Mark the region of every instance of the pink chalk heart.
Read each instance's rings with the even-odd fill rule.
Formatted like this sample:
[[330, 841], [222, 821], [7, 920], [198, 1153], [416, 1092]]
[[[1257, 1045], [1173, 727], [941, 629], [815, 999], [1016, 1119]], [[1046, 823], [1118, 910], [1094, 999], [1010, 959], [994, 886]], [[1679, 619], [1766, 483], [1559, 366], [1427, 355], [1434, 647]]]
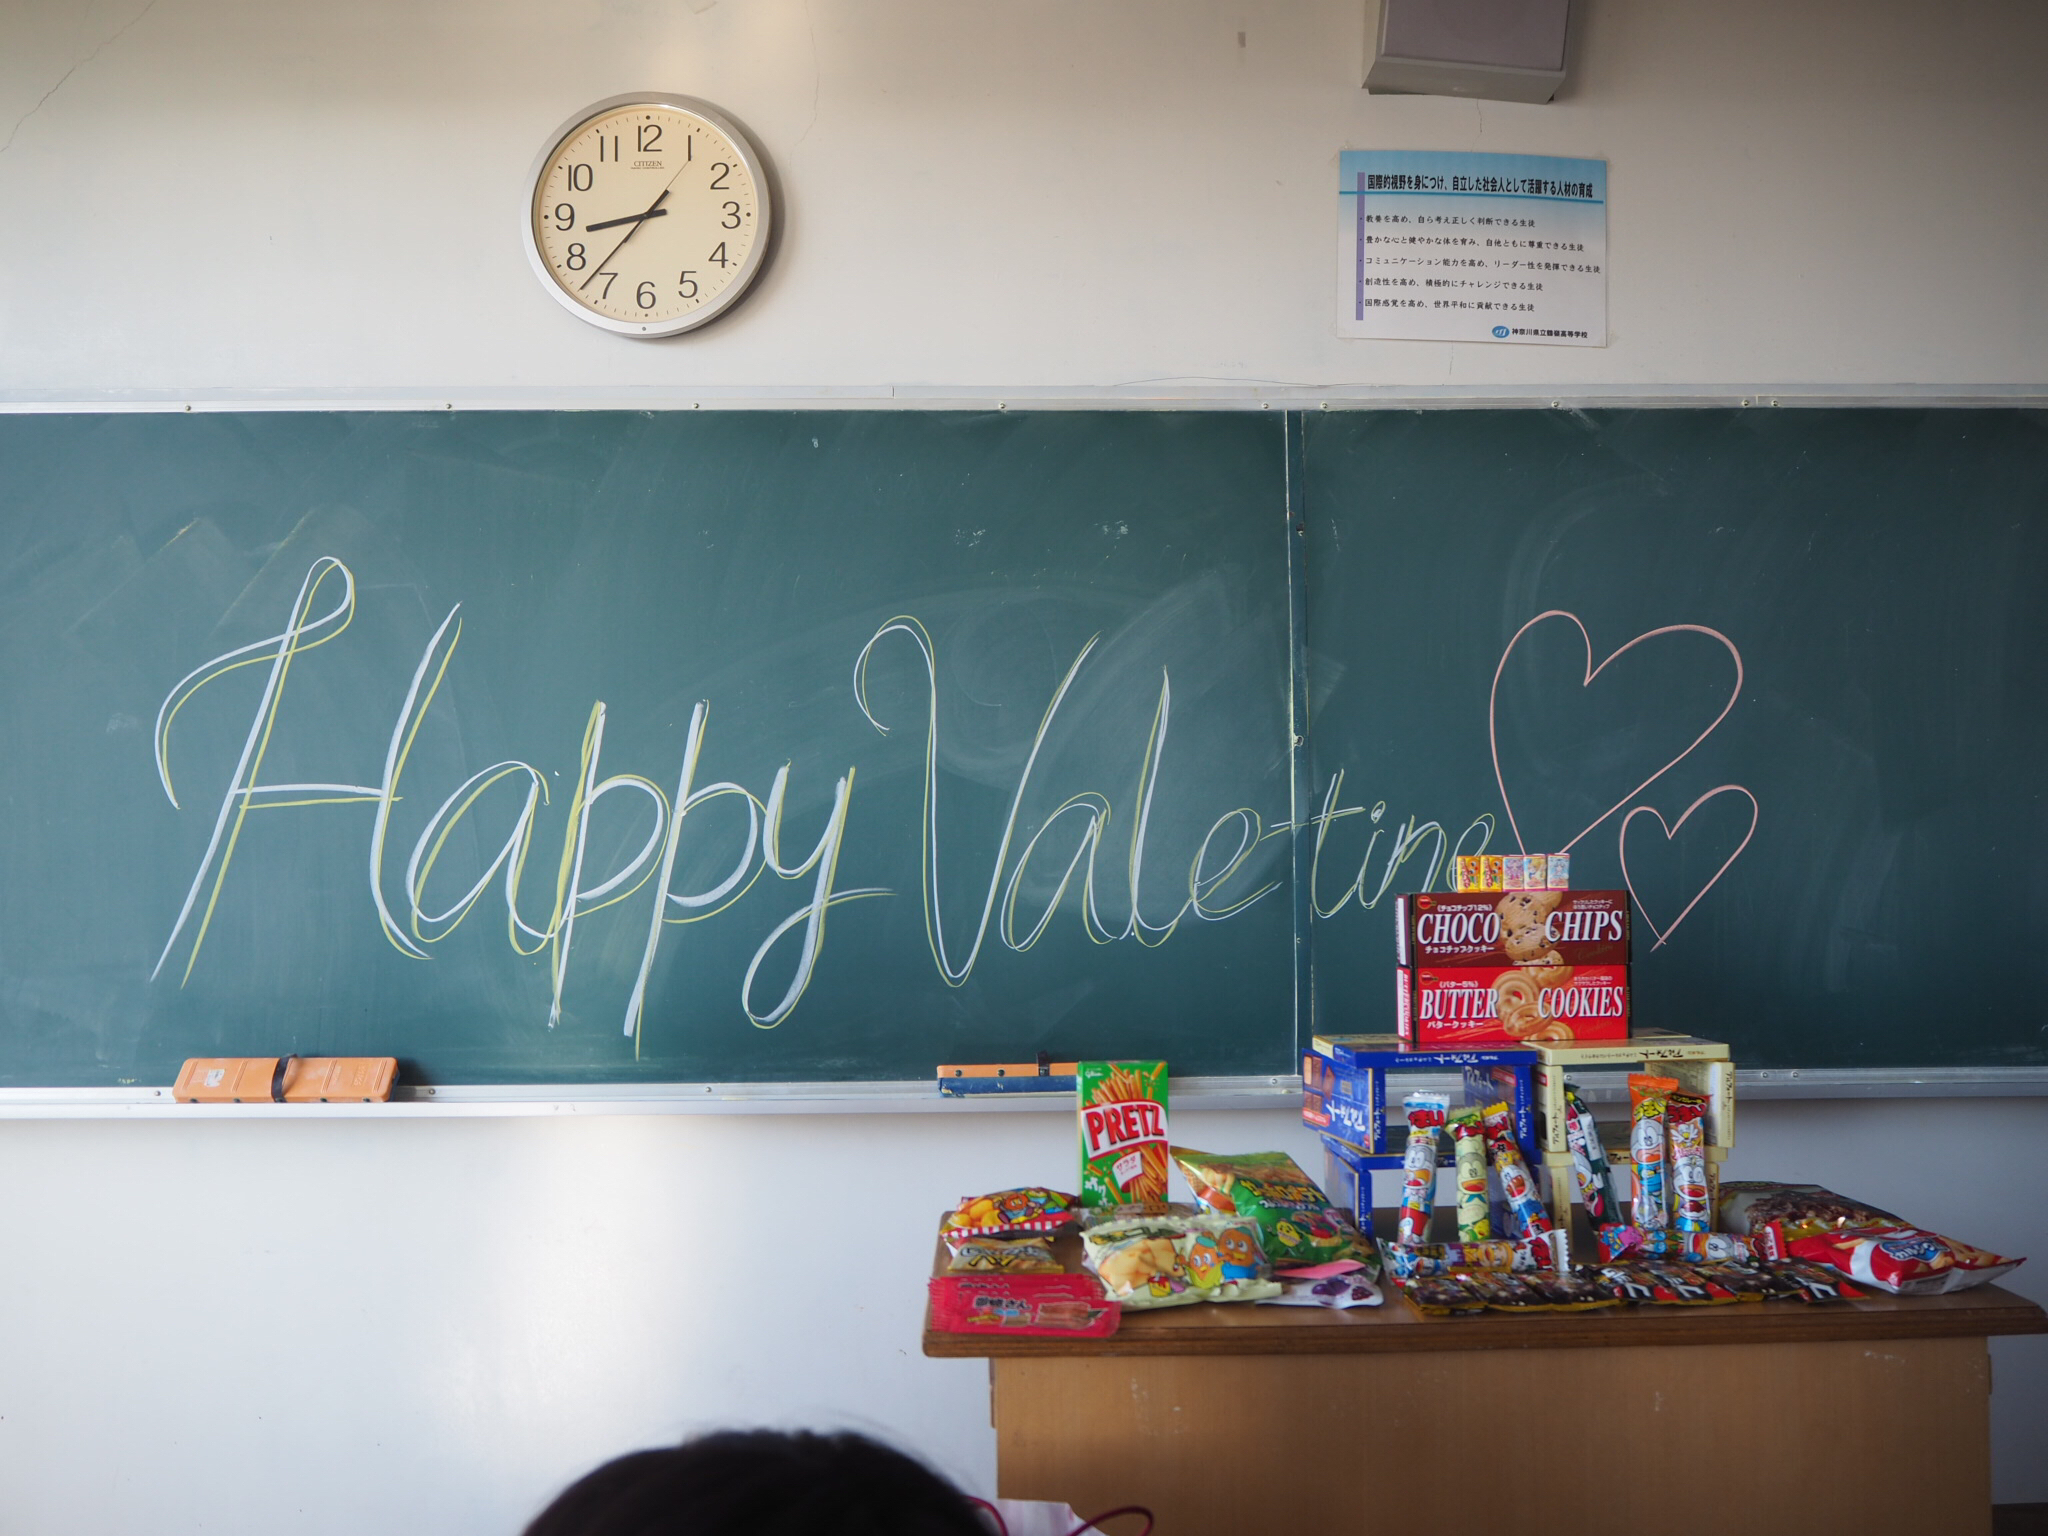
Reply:
[[[1753, 836], [1758, 821], [1759, 807], [1754, 795], [1741, 785], [1726, 784], [1707, 791], [1694, 801], [1674, 823], [1667, 823], [1660, 812], [1648, 805], [1639, 805], [1629, 811], [1620, 825], [1617, 841], [1623, 879], [1644, 921], [1658, 937], [1652, 950], [1662, 946], [1743, 851]], [[1751, 813], [1748, 827], [1740, 840], [1711, 876], [1666, 928], [1659, 929], [1635, 887], [1628, 868], [1627, 841], [1629, 828], [1636, 817], [1646, 814], [1653, 816], [1663, 830], [1667, 842], [1672, 840], [1701, 806], [1723, 794], [1742, 795], [1750, 803]]]
[[1549, 851], [1569, 852], [1579, 841], [1649, 787], [1701, 744], [1724, 720], [1739, 698], [1744, 675], [1742, 659], [1736, 646], [1721, 632], [1699, 624], [1669, 624], [1637, 635], [1595, 665], [1589, 632], [1575, 614], [1562, 610], [1546, 610], [1525, 623], [1509, 641], [1498, 663], [1489, 698], [1489, 738], [1497, 784], [1518, 850], [1528, 851], [1505, 785], [1498, 746], [1497, 704], [1501, 678], [1517, 645], [1531, 629], [1549, 619], [1567, 619], [1581, 634], [1586, 660], [1581, 687], [1589, 687], [1613, 661], [1635, 648], [1664, 635], [1692, 633], [1706, 635], [1725, 647], [1734, 663], [1733, 679], [1726, 699], [1720, 710], [1690, 742], [1561, 846]]

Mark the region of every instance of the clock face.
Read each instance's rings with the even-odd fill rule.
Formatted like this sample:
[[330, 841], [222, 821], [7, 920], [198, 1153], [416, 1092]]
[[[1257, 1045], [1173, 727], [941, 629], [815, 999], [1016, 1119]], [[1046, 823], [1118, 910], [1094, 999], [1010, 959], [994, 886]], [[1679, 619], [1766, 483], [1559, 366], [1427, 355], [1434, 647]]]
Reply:
[[738, 301], [765, 259], [771, 214], [769, 194], [758, 155], [738, 129], [706, 104], [683, 97], [640, 94], [598, 103], [559, 134], [535, 167], [528, 217], [528, 253], [549, 289], [578, 316], [607, 330], [642, 336], [671, 335], [705, 323]]

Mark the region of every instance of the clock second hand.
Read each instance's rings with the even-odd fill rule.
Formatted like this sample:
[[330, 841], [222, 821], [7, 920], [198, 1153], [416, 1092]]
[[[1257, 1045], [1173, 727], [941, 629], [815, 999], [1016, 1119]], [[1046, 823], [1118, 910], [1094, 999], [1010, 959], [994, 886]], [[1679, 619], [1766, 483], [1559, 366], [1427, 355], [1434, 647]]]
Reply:
[[[643, 214], [631, 217], [632, 226], [606, 257], [595, 267], [579, 286], [579, 293], [606, 267], [619, 251], [638, 231], [647, 219], [657, 216], [658, 212], [665, 213], [660, 207], [669, 194], [670, 189], [665, 189]], [[620, 221], [607, 221], [613, 224]]]

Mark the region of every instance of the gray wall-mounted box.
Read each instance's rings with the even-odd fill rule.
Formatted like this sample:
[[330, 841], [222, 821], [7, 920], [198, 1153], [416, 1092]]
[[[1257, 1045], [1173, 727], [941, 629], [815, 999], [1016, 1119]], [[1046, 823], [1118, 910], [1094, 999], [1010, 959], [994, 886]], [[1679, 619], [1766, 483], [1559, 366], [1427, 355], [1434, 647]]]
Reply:
[[1536, 103], [1550, 101], [1565, 80], [1565, 53], [1571, 0], [1369, 0], [1366, 89], [1375, 93], [1435, 94]]

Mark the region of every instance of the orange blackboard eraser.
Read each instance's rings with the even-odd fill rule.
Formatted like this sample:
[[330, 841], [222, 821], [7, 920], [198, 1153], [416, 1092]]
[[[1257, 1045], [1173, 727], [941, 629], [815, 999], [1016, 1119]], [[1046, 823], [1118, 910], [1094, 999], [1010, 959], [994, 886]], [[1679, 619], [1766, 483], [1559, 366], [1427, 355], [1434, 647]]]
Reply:
[[285, 1058], [192, 1058], [184, 1063], [173, 1087], [174, 1098], [181, 1102], [216, 1103], [239, 1102], [388, 1102], [396, 1075], [395, 1057]]

